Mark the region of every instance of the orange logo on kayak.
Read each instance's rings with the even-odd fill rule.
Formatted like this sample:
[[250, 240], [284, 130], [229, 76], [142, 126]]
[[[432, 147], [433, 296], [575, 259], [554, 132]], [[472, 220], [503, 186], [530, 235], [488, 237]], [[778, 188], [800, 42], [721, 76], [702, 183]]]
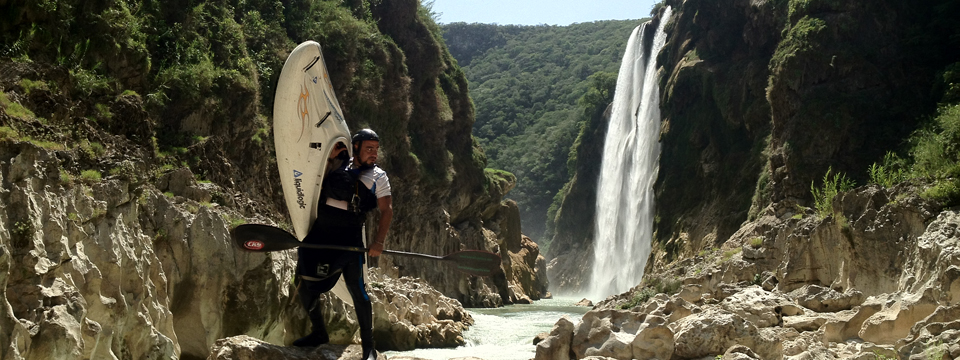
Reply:
[[259, 250], [263, 249], [264, 245], [264, 243], [258, 240], [249, 240], [244, 243], [244, 247], [251, 250]]
[[301, 93], [298, 102], [298, 108], [299, 114], [302, 124], [300, 137], [298, 138], [297, 142], [301, 140], [305, 129], [305, 125], [309, 118], [308, 100], [310, 95], [309, 91], [305, 85], [301, 85]]

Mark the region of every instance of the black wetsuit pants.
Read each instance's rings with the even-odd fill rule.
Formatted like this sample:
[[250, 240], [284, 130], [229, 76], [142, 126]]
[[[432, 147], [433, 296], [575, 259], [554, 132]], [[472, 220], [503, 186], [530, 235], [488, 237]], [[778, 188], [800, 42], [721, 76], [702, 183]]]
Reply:
[[[297, 272], [300, 276], [299, 297], [312, 323], [314, 332], [321, 331], [326, 334], [324, 319], [318, 299], [321, 294], [332, 289], [342, 274], [353, 301], [360, 329], [362, 345], [365, 350], [374, 348], [372, 329], [372, 305], [365, 288], [363, 273], [364, 253], [345, 251], [318, 249], [299, 248]], [[320, 213], [310, 233], [304, 240], [305, 243], [312, 243], [358, 247], [363, 247], [362, 236], [362, 221], [349, 212], [321, 205]]]

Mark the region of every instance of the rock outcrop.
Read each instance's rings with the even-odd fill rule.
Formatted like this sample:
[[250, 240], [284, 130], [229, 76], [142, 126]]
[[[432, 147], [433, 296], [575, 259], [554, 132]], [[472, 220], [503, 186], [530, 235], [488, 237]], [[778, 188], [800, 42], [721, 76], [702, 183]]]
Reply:
[[[4, 359], [81, 358], [206, 358], [218, 339], [242, 333], [282, 347], [308, 331], [309, 324], [295, 294], [292, 282], [296, 251], [257, 253], [240, 251], [229, 238], [231, 224], [240, 221], [271, 222], [267, 218], [248, 218], [229, 208], [208, 202], [211, 193], [227, 191], [211, 183], [197, 183], [193, 174], [185, 168], [159, 176], [157, 185], [133, 183], [116, 175], [97, 181], [72, 180], [63, 174], [58, 157], [70, 154], [51, 151], [26, 142], [14, 143], [0, 141], [0, 199], [5, 204], [0, 211], [0, 286], [3, 290], [0, 339], [4, 345], [0, 352]], [[444, 296], [421, 279], [394, 279], [372, 271], [369, 292], [374, 299], [375, 338], [383, 349], [410, 349], [414, 347], [450, 347], [464, 344], [462, 333], [473, 321], [458, 301]], [[326, 293], [323, 306], [332, 342], [346, 344], [358, 341], [358, 330], [352, 307]], [[237, 194], [237, 202], [249, 201]]]
[[[559, 321], [553, 332], [537, 345], [537, 359], [578, 358], [597, 356], [618, 359], [645, 358], [674, 359], [699, 359], [720, 356], [725, 359], [823, 359], [897, 357], [902, 359], [955, 358], [960, 355], [960, 320], [960, 244], [955, 230], [960, 226], [960, 212], [952, 209], [939, 211], [935, 205], [922, 199], [911, 185], [905, 184], [888, 190], [872, 185], [838, 195], [833, 204], [835, 215], [823, 219], [797, 206], [769, 206], [756, 221], [747, 223], [720, 248], [703, 251], [699, 257], [674, 262], [657, 273], [646, 275], [644, 283], [626, 293], [612, 296], [587, 313], [576, 327], [566, 326], [567, 319]], [[662, 285], [676, 282], [676, 287]]]

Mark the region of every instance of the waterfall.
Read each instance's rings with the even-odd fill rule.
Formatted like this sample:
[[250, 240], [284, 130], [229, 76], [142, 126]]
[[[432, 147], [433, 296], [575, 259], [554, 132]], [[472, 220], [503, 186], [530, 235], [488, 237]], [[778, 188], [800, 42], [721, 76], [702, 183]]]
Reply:
[[[653, 185], [657, 177], [660, 146], [658, 140], [660, 128], [659, 94], [656, 57], [666, 40], [664, 28], [671, 14], [671, 8], [667, 6], [656, 30], [649, 21], [637, 27], [629, 39], [618, 76], [611, 115], [605, 140], [597, 196], [594, 235], [594, 258], [591, 282], [590, 296], [597, 299], [624, 292], [640, 283], [651, 247], [654, 211]], [[651, 40], [643, 41], [651, 37], [649, 31], [655, 31]]]

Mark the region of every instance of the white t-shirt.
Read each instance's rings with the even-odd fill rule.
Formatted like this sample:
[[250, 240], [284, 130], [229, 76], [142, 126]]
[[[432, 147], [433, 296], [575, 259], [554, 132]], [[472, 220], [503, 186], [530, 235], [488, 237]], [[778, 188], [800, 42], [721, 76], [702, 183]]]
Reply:
[[[375, 194], [376, 198], [380, 198], [391, 195], [391, 187], [386, 172], [376, 165], [373, 167], [362, 171], [359, 178], [362, 183]], [[351, 158], [350, 169], [355, 169], [354, 164]]]
[[[364, 185], [368, 189], [379, 199], [387, 196], [391, 196], [391, 187], [386, 172], [377, 166], [363, 170], [360, 174], [359, 179]], [[348, 210], [350, 204], [346, 201], [333, 199], [327, 197], [326, 204], [333, 207], [344, 210]], [[356, 168], [352, 158], [349, 161], [348, 171]]]

